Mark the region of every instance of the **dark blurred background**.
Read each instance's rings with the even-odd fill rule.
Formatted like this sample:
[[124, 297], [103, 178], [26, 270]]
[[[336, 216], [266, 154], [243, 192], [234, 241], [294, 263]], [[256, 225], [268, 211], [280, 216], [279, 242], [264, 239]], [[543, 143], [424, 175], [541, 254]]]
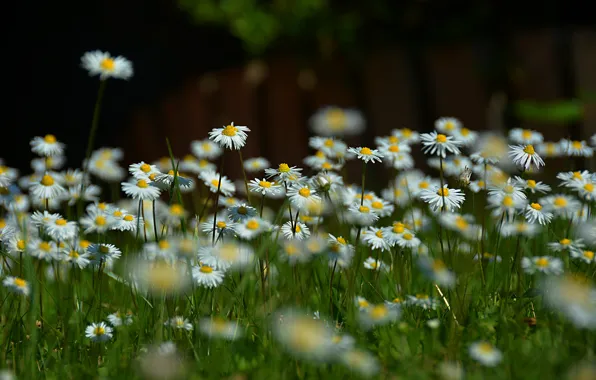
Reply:
[[98, 83], [79, 67], [82, 53], [96, 48], [131, 59], [136, 73], [130, 81], [109, 80], [96, 145], [124, 147], [126, 164], [134, 160], [152, 160], [167, 154], [165, 138], [169, 136], [176, 156], [187, 154], [190, 140], [204, 138], [210, 129], [231, 121], [252, 128], [245, 156], [263, 155], [273, 160], [298, 164], [307, 151], [307, 118], [321, 106], [328, 104], [361, 108], [370, 124], [366, 134], [351, 142], [370, 145], [374, 136], [402, 127], [428, 131], [438, 116], [456, 116], [472, 129], [506, 129], [521, 125], [538, 129], [554, 140], [563, 137], [586, 138], [596, 130], [596, 37], [594, 13], [585, 1], [522, 1], [344, 0], [220, 0], [138, 0], [70, 1], [56, 2], [17, 2], [6, 16], [11, 29], [4, 37], [6, 109], [1, 156], [9, 165], [28, 171], [30, 155], [28, 141], [34, 136], [52, 133], [68, 145], [68, 166], [79, 166], [84, 155]]

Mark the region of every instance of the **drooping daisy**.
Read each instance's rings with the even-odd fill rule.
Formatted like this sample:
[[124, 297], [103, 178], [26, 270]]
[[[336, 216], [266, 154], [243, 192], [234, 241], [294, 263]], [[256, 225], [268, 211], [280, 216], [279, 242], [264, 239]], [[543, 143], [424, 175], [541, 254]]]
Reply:
[[348, 148], [348, 152], [355, 154], [358, 158], [366, 163], [372, 162], [373, 163], [377, 162], [382, 162], [383, 155], [379, 151], [375, 149], [371, 149], [367, 147], [359, 147], [357, 148]]
[[373, 227], [369, 227], [368, 233], [363, 236], [363, 241], [369, 246], [373, 249], [378, 249], [382, 251], [390, 250], [390, 245], [387, 237], [384, 236], [383, 229]]
[[[213, 160], [219, 157], [222, 153], [222, 147], [220, 147], [221, 144], [214, 142], [209, 139], [198, 141], [192, 141], [190, 145], [191, 151], [194, 155], [200, 159]], [[230, 129], [230, 134], [232, 131]]]
[[534, 202], [527, 205], [525, 209], [525, 214], [526, 220], [530, 223], [537, 223], [541, 225], [545, 225], [550, 223], [551, 219], [553, 218], [553, 214], [549, 212], [544, 210], [542, 204]]
[[104, 342], [109, 341], [112, 337], [112, 332], [113, 332], [112, 328], [103, 322], [93, 323], [85, 329], [85, 336], [90, 339], [94, 342]]
[[531, 257], [533, 258], [523, 257], [521, 263], [522, 267], [526, 273], [531, 274], [538, 272], [550, 275], [559, 275], [563, 273], [563, 262], [559, 258], [546, 256]]
[[193, 326], [188, 319], [181, 316], [175, 316], [169, 320], [164, 323], [165, 326], [168, 326], [175, 329], [179, 329], [188, 331], [192, 331], [193, 330]]
[[533, 145], [516, 145], [514, 146], [510, 145], [509, 148], [510, 148], [509, 155], [514, 163], [522, 167], [526, 170], [530, 169], [531, 165], [538, 169], [545, 164], [541, 157], [535, 152]]
[[247, 172], [251, 173], [256, 172], [263, 171], [267, 168], [270, 167], [270, 162], [265, 158], [261, 157], [258, 157], [254, 158], [250, 158], [245, 160], [244, 163], [244, 168]]
[[527, 129], [515, 128], [509, 132], [509, 138], [513, 143], [525, 145], [530, 144], [538, 144], [543, 142], [543, 135], [539, 132]]
[[215, 172], [201, 172], [199, 177], [209, 189], [213, 193], [218, 193], [218, 188], [220, 193], [229, 198], [236, 190], [234, 183], [229, 180], [226, 176], [220, 176]]
[[591, 179], [592, 175], [588, 170], [582, 170], [584, 171], [566, 172], [561, 172], [557, 174], [557, 179], [561, 179], [561, 186], [568, 187], [573, 187], [585, 183]]
[[421, 134], [420, 137], [423, 147], [422, 151], [426, 154], [435, 155], [445, 158], [447, 151], [455, 155], [459, 155], [460, 151], [458, 147], [462, 143], [456, 140], [451, 136], [447, 136], [443, 134], [437, 134], [437, 132], [433, 131], [434, 132]]
[[250, 181], [248, 186], [250, 191], [254, 193], [262, 194], [264, 196], [269, 196], [276, 195], [282, 192], [282, 186], [275, 182], [271, 182], [264, 179], [261, 180], [257, 178]]
[[499, 350], [490, 343], [482, 341], [480, 342], [476, 342], [469, 346], [469, 353], [472, 358], [477, 361], [481, 364], [488, 367], [493, 367], [499, 364], [502, 360], [502, 354], [500, 350]]
[[309, 123], [311, 128], [315, 134], [323, 136], [350, 136], [357, 135], [363, 132], [365, 128], [365, 121], [360, 111], [353, 109], [344, 109], [337, 107], [326, 107], [319, 110], [310, 118]]
[[154, 200], [159, 198], [161, 191], [158, 187], [151, 185], [153, 184], [144, 179], [139, 179], [134, 182], [122, 182], [121, 185], [122, 190], [129, 196], [137, 200]]
[[238, 150], [242, 148], [246, 144], [247, 132], [251, 130], [245, 126], [235, 126], [232, 121], [230, 124], [221, 128], [214, 128], [209, 134], [209, 138], [218, 144], [223, 148], [234, 150]]
[[8, 276], [3, 281], [3, 285], [9, 290], [15, 293], [22, 294], [20, 295], [28, 296], [30, 292], [30, 287], [28, 282], [23, 279], [18, 277]]
[[54, 135], [49, 134], [42, 137], [34, 137], [30, 143], [32, 152], [44, 157], [60, 156], [63, 155], [65, 145], [57, 140]]
[[29, 189], [31, 195], [38, 199], [54, 199], [62, 197], [66, 194], [66, 189], [59, 184], [56, 177], [53, 174], [47, 173], [41, 177], [40, 181], [32, 184]]
[[100, 80], [105, 80], [111, 77], [114, 78], [128, 80], [133, 76], [133, 70], [132, 63], [127, 59], [121, 56], [112, 57], [109, 52], [103, 52], [99, 50], [94, 50], [96, 51], [86, 52], [81, 58], [81, 66], [88, 71], [90, 76], [99, 75]]
[[542, 182], [538, 182], [534, 180], [530, 179], [526, 180], [518, 176], [514, 177], [514, 183], [524, 189], [529, 191], [533, 193], [533, 194], [537, 192], [540, 193], [546, 193], [551, 191], [551, 186], [547, 185]]
[[45, 171], [60, 170], [64, 164], [66, 160], [65, 156], [59, 155], [51, 156], [36, 158], [31, 161], [31, 167], [35, 173], [44, 173]]
[[213, 288], [219, 286], [223, 282], [224, 276], [224, 272], [207, 265], [199, 265], [192, 268], [192, 275], [197, 284], [209, 288]]
[[445, 184], [443, 188], [425, 189], [420, 193], [420, 199], [428, 203], [432, 210], [436, 212], [440, 210], [449, 211], [460, 208], [465, 199], [463, 192], [458, 189], [449, 189]]

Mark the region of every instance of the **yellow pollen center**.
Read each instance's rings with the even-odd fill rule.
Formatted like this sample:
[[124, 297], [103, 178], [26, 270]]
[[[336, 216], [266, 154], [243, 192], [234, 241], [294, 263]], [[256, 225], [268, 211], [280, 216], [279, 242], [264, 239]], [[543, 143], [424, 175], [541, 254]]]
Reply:
[[579, 150], [582, 148], [582, 143], [578, 141], [573, 141], [572, 144], [571, 144], [574, 149]]
[[339, 242], [337, 243], [339, 243], [343, 245], [346, 245], [346, 240], [342, 237], [340, 236], [335, 239]]
[[447, 122], [446, 122], [444, 127], [445, 127], [446, 130], [450, 131], [454, 129], [455, 128], [455, 124], [453, 122], [449, 121]]
[[448, 188], [442, 188], [437, 191], [437, 193], [438, 195], [443, 197], [448, 196], [449, 196], [449, 192]]
[[222, 221], [218, 221], [216, 224], [217, 228], [222, 229], [226, 228], [227, 226], [227, 224], [226, 223]]
[[571, 244], [571, 240], [566, 238], [563, 239], [558, 242], [562, 245], [567, 245]]
[[18, 240], [16, 244], [16, 245], [19, 250], [24, 250], [26, 247], [26, 242], [23, 240]]
[[303, 197], [309, 197], [311, 194], [310, 190], [308, 188], [304, 187], [305, 188], [301, 188], [298, 193]]
[[443, 261], [439, 259], [435, 260], [434, 260], [432, 264], [432, 269], [435, 271], [440, 271], [445, 269], [446, 267]]
[[327, 147], [333, 147], [334, 145], [334, 141], [331, 139], [327, 139], [325, 140], [323, 145]]
[[546, 258], [542, 257], [538, 259], [537, 258], [536, 262], [535, 262], [537, 266], [543, 268], [547, 267], [549, 264], [549, 260]]
[[523, 149], [524, 153], [525, 153], [529, 155], [534, 155], [535, 153], [534, 147], [532, 145], [528, 145]]
[[272, 183], [268, 181], [265, 181], [261, 180], [263, 181], [259, 181], [259, 186], [260, 186], [264, 188], [270, 188], [272, 185]]
[[62, 218], [55, 220], [55, 224], [59, 226], [63, 226], [67, 224], [67, 221], [64, 219], [60, 219]]
[[44, 142], [48, 144], [52, 144], [56, 143], [56, 139], [54, 135], [50, 134], [47, 134], [44, 138]]
[[364, 300], [365, 299], [362, 299], [358, 300], [358, 306], [361, 308], [368, 308], [369, 306], [369, 305], [368, 301]]
[[105, 254], [109, 253], [110, 249], [108, 246], [104, 245], [100, 245], [99, 250], [100, 253]]
[[15, 278], [13, 282], [15, 286], [19, 287], [20, 288], [24, 288], [26, 285], [26, 281], [23, 279], [19, 278]]
[[540, 204], [536, 203], [531, 203], [530, 207], [535, 210], [539, 210], [538, 211], [542, 209], [542, 206]]
[[237, 132], [237, 128], [231, 125], [228, 125], [223, 129], [222, 134], [226, 136], [231, 137], [235, 136]]
[[462, 128], [460, 132], [461, 135], [465, 137], [469, 135], [470, 132], [469, 129], [465, 128]]
[[165, 250], [169, 248], [170, 246], [169, 242], [166, 240], [162, 240], [160, 241], [159, 241], [158, 245], [161, 250]]
[[595, 255], [596, 254], [592, 251], [584, 251], [583, 254], [584, 257], [590, 260], [593, 260]]
[[553, 202], [555, 206], [560, 207], [565, 207], [567, 204], [567, 200], [565, 198], [561, 197], [557, 197]]
[[366, 206], [361, 206], [360, 205], [359, 210], [362, 213], [366, 213], [370, 212], [370, 209]]
[[332, 168], [332, 164], [329, 163], [329, 162], [325, 162], [321, 165], [322, 169], [328, 170]]
[[45, 252], [49, 252], [51, 249], [51, 247], [49, 243], [44, 241], [39, 244], [39, 249]]
[[532, 180], [527, 180], [527, 186], [532, 189], [536, 187], [536, 181]]
[[206, 265], [202, 265], [200, 268], [200, 272], [208, 274], [213, 272], [213, 268], [210, 268], [212, 267]]
[[379, 238], [383, 238], [383, 234], [382, 230], [379, 230], [375, 232], [375, 235]]
[[79, 242], [79, 246], [84, 249], [87, 249], [89, 247], [90, 243], [88, 240], [82, 240]]
[[400, 149], [398, 145], [393, 145], [389, 146], [388, 150], [393, 153], [397, 153], [400, 152]]
[[75, 250], [71, 250], [69, 254], [69, 257], [74, 258], [78, 258], [79, 256], [78, 252]]
[[252, 219], [246, 223], [246, 228], [251, 230], [255, 230], [259, 228], [259, 224], [256, 220]]
[[409, 241], [412, 240], [413, 236], [413, 235], [409, 233], [405, 233], [402, 237], [404, 237], [402, 238]]
[[281, 173], [286, 173], [290, 171], [290, 167], [285, 163], [281, 163], [278, 168], [278, 171]]
[[170, 206], [170, 210], [171, 214], [176, 216], [180, 216], [184, 213], [184, 209], [181, 205], [177, 204], [174, 204]]
[[446, 143], [447, 141], [447, 136], [443, 134], [438, 134], [436, 137], [436, 142], [441, 143]]
[[325, 157], [325, 153], [321, 151], [317, 151], [315, 154], [316, 157], [320, 159], [324, 159]]
[[362, 149], [361, 147], [360, 154], [365, 155], [372, 155], [372, 153], [373, 153], [371, 149], [367, 147], [363, 147]]
[[334, 130], [339, 130], [344, 128], [346, 120], [346, 116], [343, 110], [339, 109], [332, 109], [327, 112], [326, 117], [328, 123], [330, 128]]
[[149, 165], [145, 163], [140, 166], [140, 170], [145, 173], [147, 173], [151, 171], [151, 169], [150, 165]]
[[502, 201], [502, 205], [506, 207], [512, 207], [514, 204], [513, 198], [509, 196], [505, 196]]
[[465, 230], [467, 229], [469, 225], [467, 221], [463, 218], [461, 217], [457, 217], [455, 223], [456, 227], [461, 230]]
[[375, 201], [371, 203], [371, 207], [375, 209], [382, 209], [383, 207], [383, 203], [379, 201]]
[[429, 296], [425, 294], [417, 294], [414, 296], [418, 299], [422, 299], [424, 300], [429, 299]]
[[136, 185], [138, 186], [136, 187], [143, 188], [147, 188], [149, 186], [147, 182], [146, 181], [141, 179], [142, 180], [138, 180]]
[[478, 345], [478, 347], [479, 351], [485, 354], [489, 354], [489, 353], [493, 352], [493, 347], [491, 344], [487, 343], [482, 343]]
[[51, 176], [46, 174], [46, 175], [43, 176], [40, 183], [44, 186], [50, 186], [54, 185], [54, 180]]
[[97, 326], [96, 328], [95, 326], [94, 333], [96, 335], [104, 335], [105, 333], [105, 329], [102, 327], [101, 326]]
[[370, 311], [370, 316], [374, 319], [378, 320], [383, 318], [388, 315], [388, 311], [385, 305], [375, 305]]
[[576, 179], [580, 180], [583, 179], [582, 174], [581, 176], [581, 172], [577, 171], [575, 172], [573, 172], [573, 178]]
[[100, 62], [100, 66], [103, 70], [108, 71], [113, 71], [115, 68], [115, 61], [111, 58], [105, 58]]
[[588, 192], [590, 192], [590, 193], [594, 191], [594, 185], [590, 183], [586, 183], [588, 184], [585, 184], [583, 188]]

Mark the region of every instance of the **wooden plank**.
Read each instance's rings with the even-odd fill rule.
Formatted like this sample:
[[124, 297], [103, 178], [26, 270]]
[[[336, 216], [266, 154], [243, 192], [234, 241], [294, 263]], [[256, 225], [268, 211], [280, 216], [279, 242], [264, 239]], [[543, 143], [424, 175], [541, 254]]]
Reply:
[[[575, 73], [576, 87], [578, 91], [577, 96], [584, 96], [584, 113], [582, 139], [588, 139], [596, 133], [596, 94], [596, 33], [592, 30], [576, 30], [573, 34], [573, 61]], [[591, 99], [585, 99], [585, 94], [590, 94]]]

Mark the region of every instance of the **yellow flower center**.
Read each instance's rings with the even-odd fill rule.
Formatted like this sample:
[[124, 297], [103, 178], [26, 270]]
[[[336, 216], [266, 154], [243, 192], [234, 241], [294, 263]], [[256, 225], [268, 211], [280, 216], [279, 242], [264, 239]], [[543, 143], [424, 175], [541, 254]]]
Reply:
[[583, 179], [581, 172], [577, 171], [575, 172], [573, 172], [573, 178], [576, 179], [580, 180]]
[[588, 250], [584, 251], [583, 252], [583, 256], [588, 259], [593, 261], [595, 254], [593, 251], [586, 251]]
[[373, 153], [371, 149], [367, 147], [363, 147], [362, 149], [361, 147], [360, 154], [363, 155], [372, 155]]
[[300, 189], [298, 193], [303, 197], [308, 197], [312, 194], [311, 193], [309, 189], [309, 188], [304, 187]]
[[363, 299], [359, 299], [358, 302], [358, 306], [361, 308], [368, 308], [369, 306], [369, 304], [367, 300]]
[[222, 134], [226, 136], [231, 137], [235, 136], [237, 132], [237, 128], [231, 125], [228, 125], [223, 129]]
[[95, 224], [99, 226], [104, 226], [106, 223], [107, 222], [105, 217], [100, 215], [95, 217]]
[[151, 171], [151, 169], [150, 165], [149, 165], [145, 163], [140, 166], [140, 170], [145, 173], [147, 173]]
[[448, 188], [442, 188], [437, 191], [437, 193], [438, 195], [444, 197], [449, 196], [449, 192]]
[[469, 135], [470, 132], [469, 129], [465, 128], [462, 128], [460, 132], [461, 135], [465, 137]]
[[212, 186], [217, 187], [215, 188], [219, 187], [219, 181], [214, 179], [214, 180], [211, 181]]
[[177, 204], [172, 204], [170, 207], [170, 212], [172, 215], [179, 216], [183, 215], [184, 211], [184, 209], [181, 205]]
[[51, 249], [51, 247], [49, 243], [45, 241], [44, 241], [39, 244], [39, 249], [45, 252], [49, 252]]
[[375, 209], [383, 209], [383, 203], [379, 201], [375, 201], [371, 203], [371, 207]]
[[77, 251], [75, 250], [71, 250], [69, 253], [69, 257], [74, 258], [79, 258], [79, 255]]
[[553, 202], [555, 206], [560, 207], [565, 207], [567, 204], [567, 200], [565, 198], [561, 197], [557, 197]]
[[216, 224], [217, 228], [222, 229], [226, 228], [227, 226], [227, 224], [226, 223], [222, 221], [218, 221]]
[[82, 249], [87, 249], [91, 243], [87, 240], [81, 240], [79, 243], [79, 247], [84, 248]]
[[399, 234], [403, 233], [405, 229], [405, 227], [403, 223], [397, 222], [393, 224], [393, 229], [392, 229], [394, 233]]
[[418, 185], [419, 188], [422, 189], [427, 189], [429, 187], [429, 183], [425, 181], [421, 181]]
[[590, 192], [590, 193], [594, 191], [594, 185], [590, 183], [586, 183], [588, 184], [585, 184], [583, 188], [588, 192]]
[[361, 206], [360, 205], [359, 210], [362, 213], [366, 213], [370, 212], [370, 209], [366, 206]]
[[486, 354], [492, 353], [494, 349], [492, 345], [489, 343], [483, 342], [485, 343], [480, 343], [478, 346], [478, 350], [483, 353]]
[[259, 228], [259, 224], [256, 220], [252, 219], [253, 220], [249, 220], [246, 224], [246, 228], [251, 230], [255, 230]]
[[339, 242], [337, 243], [339, 243], [343, 245], [346, 245], [347, 244], [345, 239], [342, 237], [340, 236], [335, 239]]
[[505, 196], [502, 201], [502, 205], [506, 207], [512, 207], [514, 204], [513, 198], [510, 196]]
[[292, 255], [296, 255], [294, 254], [298, 253], [298, 249], [296, 246], [292, 244], [288, 244], [285, 248], [285, 250], [286, 254], [291, 256]]
[[445, 269], [446, 267], [443, 261], [439, 259], [437, 259], [433, 261], [432, 266], [433, 271], [440, 271]]
[[393, 153], [397, 153], [400, 152], [400, 149], [398, 145], [393, 145], [389, 146], [388, 150]]
[[210, 268], [212, 267], [206, 265], [202, 265], [200, 268], [200, 272], [208, 274], [213, 272], [213, 268]]
[[264, 188], [269, 188], [273, 185], [272, 184], [271, 182], [262, 180], [263, 181], [259, 181], [259, 186], [263, 187]]
[[408, 240], [408, 241], [412, 240], [413, 236], [413, 235], [409, 233], [406, 233], [402, 235], [403, 239]]
[[110, 252], [110, 247], [106, 245], [100, 245], [99, 248], [99, 252], [103, 254], [106, 254]]
[[321, 165], [322, 169], [328, 170], [332, 168], [332, 164], [326, 161], [327, 162], [325, 162]]
[[429, 299], [429, 296], [425, 294], [417, 294], [414, 296], [418, 299], [422, 299], [424, 300]]
[[541, 268], [546, 268], [549, 264], [549, 260], [546, 258], [542, 257], [538, 259], [537, 258], [536, 262], [535, 262], [537, 266]]
[[54, 185], [54, 180], [51, 176], [46, 174], [46, 175], [43, 176], [40, 183], [44, 186], [50, 186]]
[[24, 288], [26, 285], [26, 281], [23, 279], [19, 278], [15, 278], [14, 281], [14, 285], [20, 288]]
[[55, 136], [51, 134], [46, 134], [44, 138], [44, 142], [48, 144], [52, 144], [56, 143], [56, 138]]
[[463, 218], [458, 216], [456, 219], [455, 223], [456, 227], [460, 230], [467, 230], [467, 229], [469, 226], [468, 222]]
[[524, 153], [525, 153], [529, 155], [534, 155], [535, 153], [534, 147], [532, 145], [528, 145], [523, 149]]
[[449, 131], [453, 130], [455, 128], [455, 124], [451, 121], [447, 121], [444, 126], [445, 129]]
[[94, 334], [98, 336], [100, 335], [104, 335], [105, 333], [105, 329], [103, 327], [99, 326], [96, 326], [94, 330]]
[[438, 134], [436, 137], [436, 142], [441, 143], [446, 143], [447, 141], [447, 136], [443, 134]]
[[379, 230], [375, 232], [375, 235], [379, 238], [383, 238], [383, 234], [382, 230]]
[[159, 241], [158, 245], [161, 250], [165, 250], [169, 248], [170, 246], [169, 242], [166, 240], [162, 240], [160, 241]]
[[324, 159], [325, 157], [325, 156], [324, 152], [320, 151], [317, 151], [315, 154], [316, 157], [320, 159]]
[[202, 145], [202, 149], [207, 152], [211, 151], [212, 147], [210, 143], [208, 142], [204, 142]]
[[527, 186], [532, 189], [536, 187], [536, 181], [532, 180], [527, 180]]
[[542, 206], [540, 204], [536, 203], [531, 203], [530, 207], [535, 210], [539, 210], [538, 211], [542, 209]]
[[136, 185], [138, 186], [136, 187], [143, 188], [147, 188], [149, 186], [147, 182], [146, 181], [141, 179], [142, 180], [138, 180]]
[[298, 233], [302, 232], [301, 231], [300, 225], [296, 224], [295, 228], [295, 232]]
[[334, 109], [327, 111], [326, 118], [330, 128], [334, 130], [340, 130], [344, 128], [345, 126], [346, 120], [346, 116], [343, 110], [339, 109]]
[[278, 168], [279, 172], [282, 173], [286, 173], [290, 171], [290, 167], [285, 163], [281, 163]]
[[571, 144], [574, 149], [579, 150], [582, 148], [582, 143], [579, 141], [573, 141], [572, 144]]
[[390, 144], [396, 144], [400, 142], [398, 141], [400, 141], [398, 137], [391, 135], [393, 136], [389, 136], [388, 140]]
[[55, 221], [55, 224], [59, 226], [63, 226], [67, 224], [67, 221], [64, 219], [60, 218]]
[[370, 317], [373, 319], [378, 320], [383, 318], [387, 316], [388, 314], [388, 310], [385, 305], [377, 305], [370, 309]]
[[563, 239], [558, 242], [562, 245], [569, 245], [571, 242], [571, 240], [566, 238]]
[[26, 248], [26, 244], [25, 240], [18, 240], [16, 244], [17, 248], [20, 250], [24, 250]]
[[115, 61], [111, 58], [104, 58], [100, 63], [101, 70], [102, 69], [106, 71], [113, 71], [115, 68]]

